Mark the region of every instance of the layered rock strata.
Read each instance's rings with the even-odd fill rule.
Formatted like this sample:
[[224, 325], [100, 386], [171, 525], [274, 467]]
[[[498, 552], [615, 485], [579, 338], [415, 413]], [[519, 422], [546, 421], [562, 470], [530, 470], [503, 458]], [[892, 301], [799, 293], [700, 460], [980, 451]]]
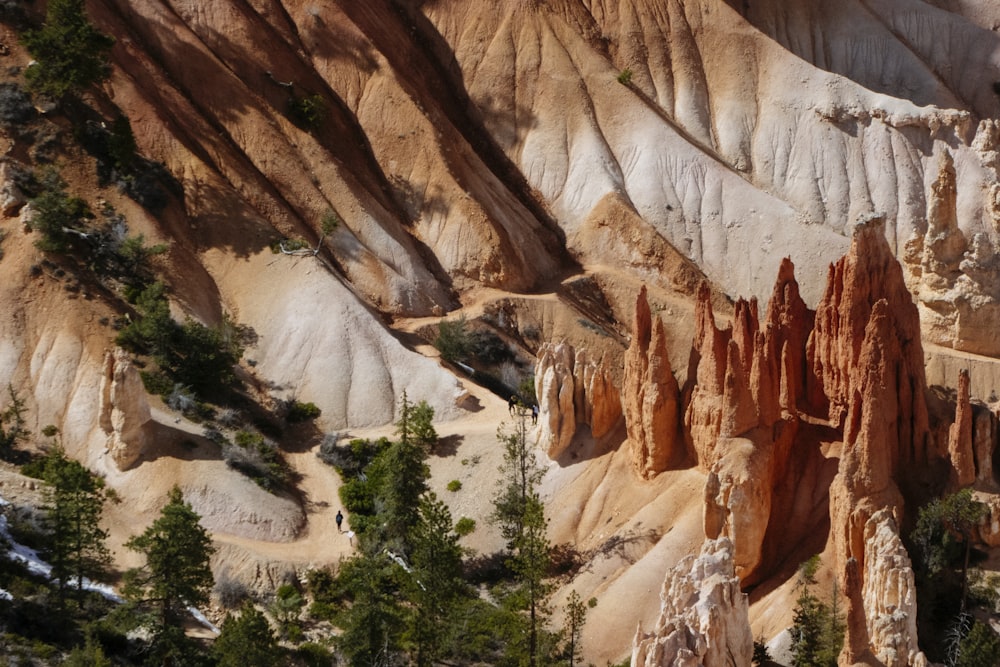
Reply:
[[631, 667], [658, 667], [750, 665], [753, 649], [753, 638], [750, 631], [747, 598], [741, 591], [739, 579], [735, 575], [733, 561], [733, 545], [727, 538], [705, 541], [698, 558], [692, 555], [681, 560], [667, 575], [661, 591], [661, 612], [653, 632], [646, 634], [639, 628], [634, 639]]

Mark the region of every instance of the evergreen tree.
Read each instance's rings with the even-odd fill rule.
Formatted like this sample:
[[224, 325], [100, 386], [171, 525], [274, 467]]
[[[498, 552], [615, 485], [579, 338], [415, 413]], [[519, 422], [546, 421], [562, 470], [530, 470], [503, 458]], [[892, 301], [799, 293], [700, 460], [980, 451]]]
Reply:
[[396, 433], [399, 437], [401, 442], [409, 444], [415, 444], [429, 452], [433, 451], [437, 443], [438, 437], [433, 425], [434, 409], [423, 400], [415, 405], [409, 402], [405, 389], [401, 399], [400, 418], [396, 425]]
[[[568, 659], [569, 667], [573, 667], [581, 658], [581, 643], [583, 626], [586, 619], [587, 607], [583, 602], [576, 590], [572, 590], [565, 607], [567, 645], [566, 650], [566, 655]], [[590, 601], [591, 606], [597, 603], [593, 597]]]
[[64, 253], [69, 251], [74, 229], [79, 227], [83, 219], [92, 216], [89, 208], [84, 200], [69, 195], [65, 190], [66, 184], [55, 169], [46, 169], [40, 178], [41, 190], [31, 201], [34, 213], [30, 223], [32, 228], [40, 232], [41, 237], [35, 244], [40, 250], [53, 253]]
[[220, 633], [213, 646], [213, 651], [218, 667], [270, 667], [280, 662], [280, 651], [276, 638], [266, 618], [250, 602], [246, 602], [237, 614], [229, 614], [223, 623]]
[[47, 495], [46, 519], [52, 535], [51, 555], [52, 575], [58, 582], [59, 600], [63, 600], [70, 580], [75, 578], [78, 601], [83, 604], [83, 578], [98, 580], [106, 573], [112, 557], [106, 543], [108, 533], [99, 524], [107, 498], [103, 480], [93, 474], [77, 461], [67, 458], [61, 447], [55, 446], [48, 455], [44, 467], [44, 479], [50, 486]]
[[35, 61], [24, 73], [31, 90], [49, 97], [57, 101], [70, 94], [77, 94], [89, 86], [106, 78], [109, 71], [107, 55], [115, 40], [99, 31], [90, 23], [85, 10], [84, 0], [49, 0], [45, 20], [41, 29], [25, 32], [23, 42]]
[[66, 660], [62, 663], [63, 667], [112, 667], [112, 661], [106, 656], [100, 643], [95, 640], [92, 632], [88, 630], [86, 634], [85, 643], [82, 647], [78, 646], [72, 650]]
[[499, 526], [502, 535], [507, 541], [509, 549], [513, 549], [523, 533], [524, 527], [523, 523], [529, 501], [542, 477], [542, 471], [538, 465], [533, 448], [529, 444], [527, 438], [527, 415], [522, 411], [512, 433], [500, 428], [497, 436], [504, 450], [504, 458], [499, 483], [500, 487], [494, 499], [493, 521]]
[[966, 488], [941, 499], [936, 499], [920, 509], [916, 526], [911, 534], [919, 555], [917, 568], [924, 582], [933, 581], [931, 588], [936, 589], [942, 585], [947, 586], [951, 570], [957, 560], [961, 558], [959, 613], [965, 612], [968, 592], [968, 569], [975, 529], [987, 512], [987, 507], [973, 498], [971, 488]]
[[526, 653], [521, 661], [530, 667], [535, 667], [543, 662], [548, 652], [549, 644], [546, 629], [551, 610], [547, 604], [553, 588], [546, 580], [551, 561], [551, 548], [547, 536], [547, 521], [544, 515], [544, 506], [538, 494], [533, 492], [525, 503], [521, 526], [521, 533], [515, 540], [513, 554], [508, 564], [515, 576], [515, 584], [511, 594], [525, 612]]
[[147, 560], [144, 567], [132, 569], [126, 573], [124, 591], [127, 598], [140, 603], [150, 603], [159, 607], [161, 628], [165, 628], [177, 620], [180, 610], [185, 606], [206, 605], [213, 585], [213, 578], [209, 562], [214, 549], [209, 534], [199, 523], [200, 517], [184, 499], [180, 487], [174, 486], [158, 519], [142, 534], [131, 538], [125, 545], [129, 549], [142, 553]]
[[832, 603], [828, 605], [812, 593], [811, 586], [815, 584], [815, 574], [819, 564], [819, 557], [814, 557], [800, 567], [800, 591], [794, 612], [793, 626], [791, 630], [793, 663], [793, 667], [836, 667], [838, 657], [842, 649], [845, 627], [843, 618], [838, 611], [838, 593], [835, 586], [832, 595]]
[[401, 637], [404, 626], [403, 610], [398, 594], [401, 568], [383, 552], [371, 554], [363, 554], [344, 563], [336, 579], [348, 604], [335, 620], [342, 631], [336, 641], [347, 662], [354, 667], [384, 667], [395, 664], [402, 647]]
[[408, 621], [408, 637], [415, 647], [414, 661], [418, 667], [423, 667], [438, 661], [444, 651], [444, 642], [454, 621], [456, 610], [461, 601], [469, 596], [469, 590], [462, 578], [462, 549], [458, 543], [459, 537], [454, 531], [451, 513], [445, 504], [431, 492], [421, 498], [419, 506], [419, 520], [413, 532], [412, 557], [412, 571], [406, 588], [412, 608]]
[[411, 532], [419, 521], [419, 498], [426, 490], [429, 471], [425, 463], [426, 455], [424, 450], [414, 443], [401, 441], [393, 443], [376, 457], [368, 470], [370, 481], [373, 485], [375, 511], [377, 516], [376, 534], [370, 537], [383, 546], [398, 550], [403, 553], [409, 553]]
[[25, 425], [25, 402], [14, 389], [12, 383], [7, 387], [10, 402], [6, 409], [0, 413], [0, 458], [6, 459], [11, 457], [17, 444], [25, 440], [30, 436], [30, 432]]

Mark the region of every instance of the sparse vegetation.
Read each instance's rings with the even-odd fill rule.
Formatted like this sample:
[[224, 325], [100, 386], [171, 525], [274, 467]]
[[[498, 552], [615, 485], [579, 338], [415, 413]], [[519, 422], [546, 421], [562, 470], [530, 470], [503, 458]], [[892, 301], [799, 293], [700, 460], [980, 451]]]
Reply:
[[109, 72], [107, 55], [114, 42], [113, 38], [98, 31], [89, 21], [83, 0], [50, 0], [47, 5], [45, 21], [40, 29], [27, 31], [22, 36], [23, 43], [36, 61], [25, 72], [25, 78], [32, 91], [56, 101], [79, 93], [93, 84], [106, 78]]
[[288, 114], [293, 123], [306, 131], [315, 131], [321, 127], [326, 113], [326, 106], [321, 94], [306, 94], [301, 96], [291, 96], [288, 101]]
[[[916, 526], [910, 534], [918, 594], [922, 602], [918, 609], [918, 625], [928, 658], [952, 665], [958, 664], [964, 641], [975, 643], [989, 640], [989, 636], [977, 629], [968, 610], [970, 598], [974, 604], [992, 606], [988, 598], [984, 600], [980, 597], [984, 592], [969, 577], [973, 543], [977, 527], [987, 510], [985, 505], [975, 500], [969, 487], [942, 498], [935, 499], [920, 509]], [[1000, 640], [994, 632], [987, 627], [994, 639]], [[977, 632], [976, 637], [970, 638], [973, 631]], [[948, 632], [941, 632], [941, 628], [948, 628]]]
[[73, 238], [85, 238], [85, 233], [80, 231], [83, 221], [93, 217], [88, 206], [82, 199], [68, 195], [65, 190], [66, 185], [55, 169], [46, 169], [39, 179], [40, 193], [30, 200], [34, 213], [30, 221], [30, 229], [39, 231], [41, 238], [34, 244], [44, 252], [64, 253], [69, 250]]
[[0, 458], [9, 460], [18, 444], [28, 439], [30, 432], [26, 426], [26, 405], [24, 400], [10, 383], [7, 388], [8, 400], [7, 407], [0, 414]]
[[617, 79], [618, 82], [623, 85], [628, 86], [631, 84], [633, 76], [632, 70], [628, 68], [625, 68], [618, 74]]
[[293, 398], [288, 404], [287, 409], [286, 420], [290, 423], [298, 423], [303, 422], [317, 418], [321, 413], [321, 409], [311, 402], [303, 403]]
[[438, 326], [438, 335], [433, 344], [441, 354], [442, 358], [449, 362], [464, 362], [470, 353], [472, 345], [467, 326], [467, 321], [464, 315], [454, 320], [442, 320]]
[[457, 480], [451, 480], [447, 485], [447, 490], [453, 493], [459, 491], [462, 487], [461, 481]]
[[28, 94], [15, 82], [2, 82], [0, 86], [0, 126], [7, 128], [15, 127], [31, 120], [36, 116], [36, 111]]
[[455, 532], [460, 536], [464, 537], [474, 532], [476, 528], [476, 524], [475, 520], [468, 517], [462, 517], [455, 523]]

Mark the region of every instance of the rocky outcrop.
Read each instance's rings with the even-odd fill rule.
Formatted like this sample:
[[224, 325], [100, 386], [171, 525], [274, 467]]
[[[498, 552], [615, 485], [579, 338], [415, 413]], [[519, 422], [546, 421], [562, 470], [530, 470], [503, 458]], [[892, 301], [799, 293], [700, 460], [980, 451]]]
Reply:
[[741, 591], [739, 579], [735, 576], [733, 562], [733, 545], [727, 538], [705, 541], [698, 558], [692, 555], [681, 560], [667, 575], [661, 591], [661, 612], [653, 633], [644, 633], [640, 627], [634, 638], [631, 667], [659, 667], [749, 665], [752, 657], [753, 639], [749, 622], [747, 598]]
[[955, 422], [949, 428], [948, 451], [952, 467], [952, 474], [951, 483], [954, 488], [961, 488], [972, 484], [976, 478], [975, 462], [973, 448], [973, 411], [970, 402], [970, 379], [968, 371], [963, 369], [960, 373], [957, 392]]
[[910, 559], [900, 538], [897, 525], [890, 511], [884, 509], [875, 513], [865, 526], [865, 567], [863, 581], [863, 597], [867, 628], [872, 653], [884, 667], [915, 667], [927, 665], [927, 660], [919, 650], [916, 621], [917, 617], [916, 587]]
[[[15, 176], [18, 168], [7, 159], [2, 159], [0, 163], [0, 211], [4, 216], [11, 217], [17, 214], [28, 200], [19, 185]], [[19, 168], [24, 170], [23, 165]]]
[[[684, 425], [691, 442], [696, 459], [700, 467], [709, 469], [717, 458], [716, 454], [723, 418], [729, 344], [732, 339], [732, 329], [720, 330], [716, 325], [711, 303], [711, 296], [707, 284], [702, 284], [698, 292], [695, 315], [695, 335], [688, 372], [693, 376], [693, 384], [684, 411]], [[736, 385], [731, 377], [730, 384]], [[732, 401], [733, 388], [730, 392]]]
[[[830, 517], [836, 567], [847, 589], [850, 609], [842, 664], [880, 664], [867, 659], [865, 645], [880, 658], [910, 660], [908, 642], [915, 641], [901, 616], [893, 616], [911, 593], [898, 588], [905, 579], [903, 562], [897, 557], [901, 547], [886, 536], [893, 532], [878, 524], [897, 526], [904, 502], [895, 478], [905, 466], [924, 463], [937, 456], [930, 443], [920, 334], [916, 308], [903, 284], [902, 269], [889, 252], [880, 218], [870, 218], [857, 225], [850, 252], [831, 269], [831, 281], [818, 313], [808, 352], [816, 378], [822, 382], [832, 422], [843, 423], [843, 446], [838, 471], [830, 487]], [[851, 594], [852, 563], [856, 561], [864, 598]], [[879, 529], [882, 540], [878, 546], [869, 542]], [[896, 583], [885, 584], [886, 576], [896, 577]], [[866, 628], [859, 627], [858, 618], [866, 619]], [[912, 608], [902, 609], [912, 620]]]
[[[958, 226], [956, 174], [951, 154], [945, 150], [940, 158], [938, 174], [928, 194], [927, 231], [923, 237], [916, 236], [909, 241], [905, 256], [912, 289], [917, 298], [923, 332], [929, 341], [956, 349], [994, 356], [1000, 353], [1000, 337], [994, 325], [1000, 315], [1000, 264], [993, 241], [985, 232], [974, 232], [970, 242]], [[995, 162], [995, 124], [991, 122], [981, 126], [976, 139], [981, 156]], [[991, 190], [984, 208], [993, 210], [996, 199]]]
[[621, 418], [622, 412], [621, 400], [612, 376], [603, 359], [593, 360], [585, 349], [578, 350], [566, 343], [552, 344], [546, 343], [539, 349], [535, 375], [536, 392], [539, 402], [539, 427], [538, 440], [546, 450], [549, 459], [557, 459], [570, 445], [580, 423], [590, 426], [592, 435], [598, 439], [611, 431]]
[[138, 462], [147, 446], [151, 416], [150, 408], [141, 379], [127, 352], [119, 347], [105, 354], [100, 393], [99, 423], [106, 436], [106, 451], [120, 470], [126, 470]]
[[[867, 382], [872, 389], [879, 388], [881, 375], [898, 389], [898, 395], [884, 394], [883, 398], [898, 418], [898, 436], [899, 450], [891, 456], [893, 472], [899, 459], [925, 461], [929, 459], [928, 418], [924, 395], [925, 383], [919, 316], [904, 282], [901, 267], [892, 254], [884, 235], [884, 217], [870, 216], [859, 221], [855, 227], [850, 252], [830, 267], [826, 291], [816, 310], [815, 326], [808, 340], [806, 353], [813, 390], [810, 395], [827, 402], [829, 421], [844, 428], [845, 442], [858, 434], [859, 423], [844, 421], [853, 406], [856, 419], [868, 401], [862, 401], [862, 383]], [[895, 340], [881, 342], [871, 337], [880, 335], [878, 329], [869, 331], [876, 305], [881, 300], [879, 326]], [[868, 361], [862, 360], [866, 339], [870, 339]], [[897, 373], [895, 380], [886, 375], [890, 370]]]
[[993, 478], [993, 458], [997, 437], [997, 417], [991, 410], [984, 406], [973, 406], [974, 421], [973, 434], [973, 449], [976, 467], [976, 480], [986, 485], [996, 484]]
[[641, 477], [648, 479], [670, 468], [684, 463], [688, 457], [678, 426], [680, 410], [678, 384], [673, 374], [666, 348], [666, 340], [661, 319], [652, 317], [644, 286], [636, 301], [632, 340], [626, 354], [623, 380], [622, 401], [631, 456], [634, 468]]

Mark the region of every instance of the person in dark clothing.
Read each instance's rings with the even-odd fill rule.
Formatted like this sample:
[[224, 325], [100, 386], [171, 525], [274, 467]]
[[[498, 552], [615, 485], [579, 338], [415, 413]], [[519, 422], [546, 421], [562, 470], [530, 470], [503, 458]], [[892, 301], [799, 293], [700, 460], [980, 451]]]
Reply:
[[338, 510], [335, 519], [338, 529], [338, 533], [342, 533], [342, 525], [344, 517], [342, 511]]
[[532, 424], [536, 424], [537, 422], [539, 412], [539, 408], [537, 404], [533, 404], [531, 409], [532, 417]]
[[508, 406], [509, 414], [513, 415], [514, 411], [518, 404], [518, 400], [517, 396], [512, 394], [508, 400]]

